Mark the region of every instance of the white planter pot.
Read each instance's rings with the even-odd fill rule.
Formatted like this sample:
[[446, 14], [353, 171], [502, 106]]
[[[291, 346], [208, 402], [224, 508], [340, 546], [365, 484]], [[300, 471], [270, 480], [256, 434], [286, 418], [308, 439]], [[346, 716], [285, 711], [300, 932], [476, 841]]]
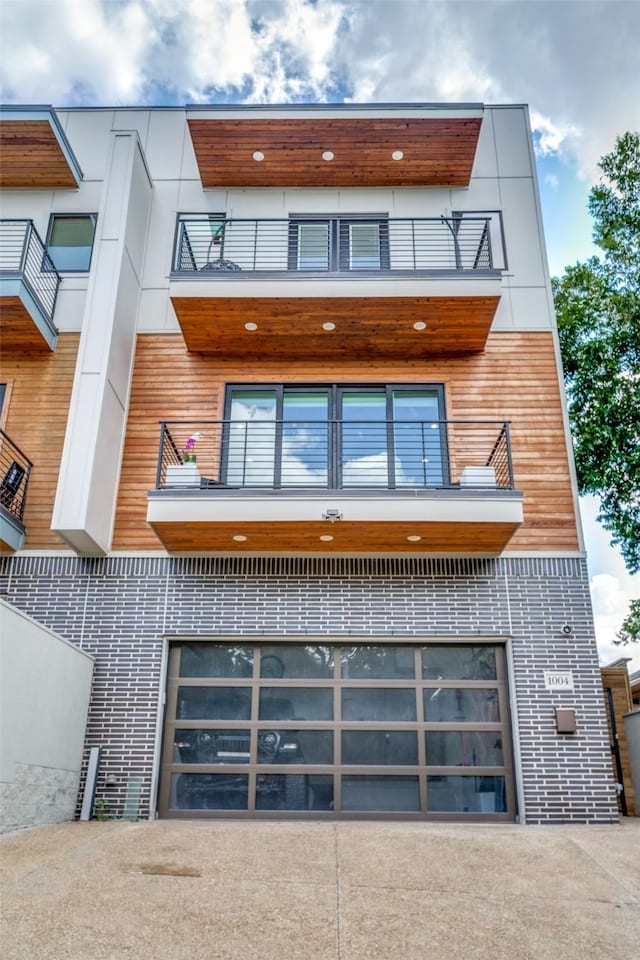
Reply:
[[166, 470], [165, 487], [200, 487], [200, 474], [196, 462], [189, 462], [187, 463], [167, 466]]
[[460, 485], [466, 487], [489, 487], [496, 488], [496, 483], [495, 468], [490, 466], [484, 466], [482, 467], [465, 467], [462, 471], [460, 478]]

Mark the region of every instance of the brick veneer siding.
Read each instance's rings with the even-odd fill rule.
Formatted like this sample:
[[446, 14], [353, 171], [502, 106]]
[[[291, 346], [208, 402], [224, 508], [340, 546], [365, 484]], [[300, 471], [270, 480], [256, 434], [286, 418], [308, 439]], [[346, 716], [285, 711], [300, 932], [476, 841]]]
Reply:
[[[97, 657], [86, 745], [104, 747], [98, 794], [107, 798], [114, 815], [122, 812], [128, 778], [142, 777], [141, 817], [149, 814], [164, 638], [304, 637], [424, 639], [454, 636], [511, 637], [525, 812], [528, 823], [573, 822], [610, 822], [618, 819], [585, 562], [578, 559], [478, 559], [202, 558], [109, 558], [37, 557], [29, 555], [0, 559], [0, 586], [11, 603]], [[560, 737], [555, 731], [553, 707], [559, 705], [576, 706], [578, 734]], [[544, 686], [543, 669], [573, 670], [575, 692], [548, 692]], [[104, 779], [112, 773], [119, 784], [107, 787]], [[574, 627], [570, 637], [561, 632], [565, 622]]]

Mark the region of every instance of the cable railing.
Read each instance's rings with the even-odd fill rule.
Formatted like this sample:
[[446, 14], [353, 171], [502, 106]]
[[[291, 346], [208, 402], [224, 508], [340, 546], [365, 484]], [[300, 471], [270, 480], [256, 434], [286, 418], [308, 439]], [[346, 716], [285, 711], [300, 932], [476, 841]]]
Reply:
[[23, 517], [32, 463], [13, 442], [4, 431], [0, 429], [0, 507], [9, 512], [12, 516], [21, 521]]
[[0, 277], [22, 279], [26, 284], [31, 294], [48, 321], [52, 324], [60, 278], [32, 221], [24, 220], [0, 219]]
[[293, 490], [327, 489], [356, 490], [372, 489], [409, 490], [436, 488], [487, 489], [513, 489], [514, 484], [508, 421], [412, 420], [274, 420], [265, 418], [216, 421], [162, 421], [156, 480], [157, 490], [179, 488]]
[[491, 241], [491, 217], [387, 218], [330, 218], [314, 217], [279, 219], [228, 219], [213, 215], [179, 215], [177, 225], [173, 275], [206, 278], [243, 273], [262, 274], [294, 273], [313, 274], [401, 274], [461, 271], [475, 273], [495, 270]]

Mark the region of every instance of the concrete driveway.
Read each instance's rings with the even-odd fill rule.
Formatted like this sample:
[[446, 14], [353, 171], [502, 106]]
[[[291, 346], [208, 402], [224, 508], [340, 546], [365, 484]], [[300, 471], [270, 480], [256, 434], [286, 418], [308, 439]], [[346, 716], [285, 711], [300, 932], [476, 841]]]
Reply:
[[10, 834], [0, 841], [2, 892], [2, 960], [349, 960], [636, 960], [640, 955], [640, 820], [629, 820], [616, 827], [540, 827], [386, 823], [205, 822], [163, 821], [152, 823], [71, 823]]

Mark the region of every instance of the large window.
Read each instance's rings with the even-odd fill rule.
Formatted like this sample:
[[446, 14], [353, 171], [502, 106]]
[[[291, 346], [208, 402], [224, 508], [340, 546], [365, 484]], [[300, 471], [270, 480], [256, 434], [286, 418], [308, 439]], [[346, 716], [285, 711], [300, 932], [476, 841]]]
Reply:
[[289, 269], [314, 272], [323, 271], [377, 271], [389, 269], [389, 233], [387, 218], [306, 218], [292, 217], [290, 223], [289, 250]]
[[90, 267], [95, 231], [97, 216], [93, 214], [53, 214], [50, 219], [47, 242], [47, 252], [58, 272], [88, 272]]
[[438, 385], [312, 385], [271, 385], [257, 386], [237, 385], [228, 388], [223, 463], [223, 475], [227, 486], [353, 488], [391, 488], [441, 486], [447, 482], [446, 439], [442, 423], [443, 391]]
[[376, 643], [345, 645], [285, 643], [256, 645], [191, 643], [174, 646], [170, 658], [160, 811], [170, 815], [214, 815], [230, 811], [322, 814], [401, 813], [417, 816], [447, 815], [513, 818], [515, 805], [512, 781], [504, 648], [489, 644], [409, 645]]

